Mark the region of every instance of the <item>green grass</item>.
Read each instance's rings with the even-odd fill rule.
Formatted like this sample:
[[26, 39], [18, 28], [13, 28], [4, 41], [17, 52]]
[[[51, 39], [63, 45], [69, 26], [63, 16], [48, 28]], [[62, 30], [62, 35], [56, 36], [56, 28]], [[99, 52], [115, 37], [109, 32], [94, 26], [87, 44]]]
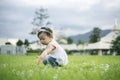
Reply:
[[36, 66], [35, 59], [36, 55], [20, 56], [2, 55], [0, 55], [0, 80], [120, 80], [120, 56], [69, 56], [69, 64], [66, 66], [57, 68], [53, 68], [50, 66], [45, 66], [42, 64], [41, 64], [38, 66]]

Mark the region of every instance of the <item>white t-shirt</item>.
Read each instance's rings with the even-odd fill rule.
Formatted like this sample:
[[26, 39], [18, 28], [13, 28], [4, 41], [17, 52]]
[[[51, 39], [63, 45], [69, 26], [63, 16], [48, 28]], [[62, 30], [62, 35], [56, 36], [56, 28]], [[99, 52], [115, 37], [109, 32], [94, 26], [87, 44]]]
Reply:
[[55, 49], [48, 55], [54, 58], [56, 58], [56, 60], [58, 63], [58, 64], [62, 65], [66, 65], [68, 62], [68, 57], [64, 49], [54, 40], [52, 40], [48, 45], [48, 46], [51, 45], [55, 47]]

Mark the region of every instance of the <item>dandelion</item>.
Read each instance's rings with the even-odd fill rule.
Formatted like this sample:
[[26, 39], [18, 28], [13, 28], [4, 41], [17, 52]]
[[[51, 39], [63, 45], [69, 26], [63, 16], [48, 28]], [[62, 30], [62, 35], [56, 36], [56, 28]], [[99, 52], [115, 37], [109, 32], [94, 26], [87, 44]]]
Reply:
[[109, 64], [106, 64], [104, 69], [105, 71], [109, 70]]
[[86, 61], [85, 63], [84, 61], [83, 65], [87, 65]]
[[54, 80], [57, 80], [58, 78], [58, 74], [55, 74], [53, 77]]
[[80, 71], [83, 71], [83, 69], [84, 68], [80, 67]]
[[17, 65], [20, 67], [22, 67], [22, 64]]
[[32, 77], [32, 73], [29, 73], [28, 78], [31, 78]]
[[90, 67], [89, 71], [93, 71], [95, 69], [91, 68]]
[[21, 75], [24, 75], [24, 71], [23, 72], [22, 70]]
[[18, 76], [20, 76], [20, 71], [17, 71], [16, 74]]
[[33, 70], [30, 70], [28, 71], [29, 75], [28, 73], [28, 78], [31, 78], [33, 74]]
[[108, 71], [109, 69], [109, 64], [101, 64], [100, 67], [102, 69], [105, 71]]
[[5, 69], [8, 65], [9, 64], [3, 64], [3, 66]]
[[12, 69], [12, 73], [15, 73], [16, 70], [14, 69]]
[[30, 73], [33, 73], [33, 70], [29, 70]]
[[49, 66], [45, 66], [41, 71], [41, 72], [43, 75], [46, 71], [48, 67]]

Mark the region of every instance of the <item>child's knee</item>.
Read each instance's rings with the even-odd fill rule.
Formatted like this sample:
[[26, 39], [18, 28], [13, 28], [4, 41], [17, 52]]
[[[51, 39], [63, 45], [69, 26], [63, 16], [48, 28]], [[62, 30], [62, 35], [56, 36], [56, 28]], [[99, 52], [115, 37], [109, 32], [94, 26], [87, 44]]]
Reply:
[[47, 60], [45, 58], [43, 61], [44, 66], [45, 65], [47, 64]]

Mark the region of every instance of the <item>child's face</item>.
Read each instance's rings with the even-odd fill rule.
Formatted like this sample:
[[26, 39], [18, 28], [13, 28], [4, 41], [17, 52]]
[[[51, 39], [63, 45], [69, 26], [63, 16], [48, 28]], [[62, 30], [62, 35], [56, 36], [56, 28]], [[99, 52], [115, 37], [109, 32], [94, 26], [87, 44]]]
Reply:
[[50, 42], [51, 38], [44, 33], [42, 33], [38, 36], [39, 38], [41, 43], [45, 45], [46, 45]]

